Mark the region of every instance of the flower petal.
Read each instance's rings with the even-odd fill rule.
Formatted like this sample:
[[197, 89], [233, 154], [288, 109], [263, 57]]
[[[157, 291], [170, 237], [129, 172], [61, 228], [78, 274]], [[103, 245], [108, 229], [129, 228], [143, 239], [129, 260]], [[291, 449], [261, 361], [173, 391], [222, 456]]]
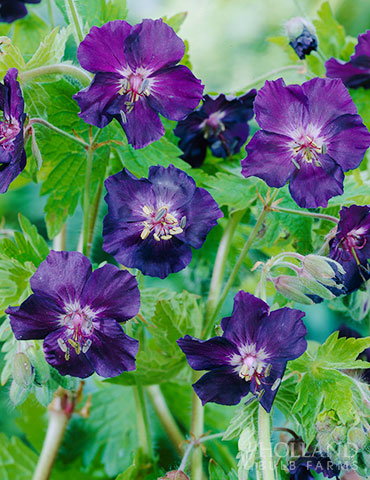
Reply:
[[167, 168], [157, 165], [159, 166], [150, 166], [148, 178], [152, 184], [156, 199], [158, 204], [166, 205], [171, 209], [175, 209], [181, 207], [192, 199], [196, 189], [195, 181], [183, 171], [170, 164]]
[[62, 351], [58, 343], [58, 339], [61, 338], [67, 346], [69, 345], [68, 340], [70, 337], [66, 328], [63, 327], [51, 333], [44, 339], [43, 347], [46, 361], [55, 368], [56, 368], [61, 375], [69, 375], [81, 378], [85, 378], [91, 375], [94, 371], [94, 369], [86, 355], [82, 353], [77, 355], [74, 348], [68, 347], [69, 355], [69, 359], [66, 361], [66, 352]]
[[233, 367], [220, 367], [203, 375], [193, 386], [194, 390], [200, 399], [203, 405], [208, 402], [212, 402], [224, 405], [235, 405], [239, 403], [241, 399], [249, 393], [250, 383], [242, 379], [236, 374], [233, 371]]
[[202, 97], [204, 87], [201, 83], [186, 66], [180, 65], [161, 70], [152, 75], [151, 92], [148, 97], [148, 101], [152, 108], [168, 119], [177, 121], [181, 120], [194, 110], [198, 105]]
[[353, 64], [352, 62], [345, 62], [332, 58], [325, 62], [326, 72], [326, 76], [332, 78], [337, 78], [341, 79], [344, 84], [349, 88], [357, 88], [362, 86], [369, 89], [370, 83], [370, 73], [366, 70]]
[[120, 88], [119, 79], [119, 75], [114, 73], [97, 73], [89, 87], [82, 90], [73, 96], [82, 111], [78, 115], [87, 123], [102, 128], [108, 124], [113, 118], [113, 114], [107, 112], [108, 108], [118, 96], [118, 92]]
[[[272, 366], [269, 375], [263, 379], [262, 385], [258, 387], [253, 377], [250, 386], [251, 392], [258, 397], [260, 393], [263, 389], [263, 394], [259, 398], [259, 402], [268, 413], [270, 412], [276, 395], [280, 386], [281, 379], [283, 378], [286, 367], [286, 362], [275, 362], [271, 364]], [[285, 331], [285, 336], [287, 333]]]
[[85, 285], [81, 298], [81, 306], [87, 305], [101, 318], [107, 317], [116, 321], [121, 322], [129, 320], [139, 312], [140, 306], [140, 293], [137, 284], [136, 278], [127, 271], [123, 271], [112, 265], [107, 264], [92, 273]]
[[367, 150], [370, 145], [370, 134], [361, 119], [360, 115], [354, 115], [346, 114], [337, 118], [327, 125], [321, 130], [320, 135], [325, 139], [327, 146], [327, 154], [331, 157], [341, 166], [344, 171], [357, 168], [362, 161]]
[[23, 126], [23, 122], [22, 120], [21, 130], [14, 142], [14, 150], [10, 152], [5, 150], [0, 147], [0, 193], [5, 193], [8, 189], [10, 184], [21, 172], [25, 168], [27, 159], [26, 158], [26, 154], [24, 148]]
[[328, 155], [319, 155], [321, 166], [315, 166], [314, 162], [310, 163], [305, 162], [301, 162], [300, 169], [297, 169], [290, 180], [289, 190], [295, 202], [302, 208], [310, 208], [327, 207], [328, 200], [334, 196], [343, 194], [343, 184], [344, 176], [342, 168]]
[[125, 334], [121, 326], [116, 321], [109, 319], [105, 319], [100, 322], [94, 322], [94, 332], [92, 338], [92, 344], [86, 354], [87, 357], [93, 366], [95, 370], [100, 376], [107, 377], [113, 377], [118, 375], [125, 371], [130, 371], [135, 369], [135, 357], [137, 354], [139, 346], [139, 342]]
[[185, 51], [185, 46], [183, 41], [179, 38], [171, 27], [164, 23], [162, 19], [154, 20], [148, 19], [144, 19], [142, 23], [134, 26], [131, 33], [124, 43], [124, 52], [128, 63], [133, 71], [140, 67], [154, 71], [178, 63], [184, 55]]
[[18, 121], [24, 112], [24, 101], [22, 93], [19, 82], [17, 81], [18, 71], [16, 68], [10, 68], [7, 72], [4, 78], [4, 86], [6, 87], [4, 93], [4, 116], [7, 118], [15, 117]]
[[264, 86], [258, 92], [254, 102], [254, 108], [257, 122], [264, 130], [283, 135], [291, 136], [292, 132], [296, 131], [298, 126], [306, 125], [308, 121], [308, 99], [304, 94], [300, 85], [292, 85], [286, 86], [283, 79], [281, 78], [274, 81], [266, 81]]
[[358, 42], [356, 46], [355, 47], [355, 54], [351, 56], [352, 61], [353, 60], [359, 57], [363, 56], [370, 57], [370, 30], [368, 30], [362, 34], [361, 33], [358, 37]]
[[60, 306], [72, 303], [79, 300], [85, 284], [90, 276], [92, 271], [91, 263], [83, 254], [76, 252], [54, 251], [52, 249], [48, 256], [40, 265], [30, 281], [33, 292], [39, 296], [48, 297], [56, 302]]
[[115, 20], [107, 23], [100, 27], [93, 26], [88, 34], [80, 44], [77, 51], [78, 61], [83, 68], [93, 73], [102, 72], [116, 72], [122, 70], [127, 64], [125, 57], [123, 46], [125, 40], [131, 32], [132, 28], [130, 24], [123, 20]]
[[221, 337], [215, 337], [205, 341], [186, 335], [186, 336], [177, 340], [177, 343], [186, 356], [188, 362], [191, 367], [196, 370], [209, 370], [231, 364], [228, 360], [235, 354], [239, 353], [235, 345], [225, 338]]
[[204, 188], [196, 188], [194, 194], [190, 203], [186, 206], [185, 215], [188, 218], [187, 227], [185, 231], [185, 241], [196, 249], [201, 248], [208, 234], [213, 227], [217, 225], [219, 218], [223, 217], [223, 214], [213, 197]]
[[269, 307], [265, 302], [251, 294], [240, 290], [234, 298], [234, 304], [232, 316], [223, 318], [221, 322], [221, 326], [224, 332], [222, 336], [234, 344], [241, 347], [247, 344], [256, 344], [261, 324], [269, 312]]
[[18, 340], [39, 339], [43, 339], [52, 331], [59, 329], [61, 325], [60, 315], [63, 315], [63, 310], [55, 303], [51, 299], [33, 294], [24, 301], [20, 306], [14, 307], [9, 306], [5, 312], [9, 315], [11, 327], [15, 336]]
[[279, 188], [285, 185], [296, 169], [295, 165], [292, 161], [293, 156], [292, 139], [283, 135], [279, 135], [261, 130], [255, 133], [255, 134], [247, 145], [246, 150], [248, 154], [246, 158], [242, 160], [242, 174], [247, 178], [251, 176], [256, 176], [262, 179], [271, 187], [275, 187]]

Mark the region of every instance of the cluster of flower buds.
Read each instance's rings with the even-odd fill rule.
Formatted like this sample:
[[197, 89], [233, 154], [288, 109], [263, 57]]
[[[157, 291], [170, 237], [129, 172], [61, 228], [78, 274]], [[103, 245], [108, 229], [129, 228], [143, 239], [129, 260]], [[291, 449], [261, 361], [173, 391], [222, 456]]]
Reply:
[[[299, 303], [308, 304], [320, 303], [323, 299], [330, 300], [341, 294], [345, 293], [343, 283], [344, 269], [338, 262], [323, 256], [312, 254], [305, 256], [292, 252], [285, 252], [270, 259], [263, 268], [265, 277], [274, 284], [276, 290], [284, 296]], [[270, 272], [274, 269], [287, 269], [293, 272], [293, 274], [289, 274], [283, 273], [275, 276]], [[287, 259], [295, 261], [288, 261]]]
[[319, 414], [318, 419], [315, 425], [317, 432], [316, 437], [320, 451], [329, 455], [333, 462], [345, 469], [354, 469], [360, 475], [367, 475], [370, 465], [370, 432], [367, 426], [361, 423], [358, 417], [358, 423], [352, 422], [346, 425], [341, 422], [333, 411], [324, 411]]
[[286, 32], [289, 39], [289, 44], [294, 50], [300, 59], [304, 59], [306, 55], [309, 55], [311, 51], [317, 50], [318, 43], [316, 35], [316, 31], [312, 23], [308, 21], [301, 17], [294, 17], [288, 21], [285, 26]]

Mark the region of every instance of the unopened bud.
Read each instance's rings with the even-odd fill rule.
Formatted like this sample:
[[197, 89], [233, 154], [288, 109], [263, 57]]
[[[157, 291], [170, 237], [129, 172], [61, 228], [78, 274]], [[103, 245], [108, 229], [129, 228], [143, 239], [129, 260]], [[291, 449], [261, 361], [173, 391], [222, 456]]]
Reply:
[[302, 271], [299, 276], [299, 279], [302, 285], [304, 285], [310, 294], [317, 295], [322, 298], [328, 300], [335, 298], [335, 295], [327, 288], [319, 282], [315, 280], [312, 276], [303, 270]]
[[333, 442], [332, 438], [330, 433], [324, 433], [322, 432], [318, 434], [317, 437], [318, 444], [321, 450], [325, 452], [332, 446]]
[[304, 59], [310, 52], [317, 49], [318, 44], [315, 29], [311, 22], [308, 21], [301, 17], [294, 17], [287, 22], [285, 26], [286, 32], [289, 39], [289, 45], [293, 48], [300, 59]]
[[13, 363], [13, 378], [17, 385], [21, 387], [26, 387], [33, 382], [34, 374], [31, 363], [27, 355], [20, 352], [15, 355]]
[[306, 288], [302, 285], [297, 277], [290, 276], [286, 275], [280, 275], [272, 279], [276, 290], [284, 296], [299, 303], [311, 305], [315, 303], [311, 300], [305, 293], [309, 293]]
[[348, 432], [347, 439], [349, 444], [351, 444], [361, 449], [364, 447], [367, 442], [367, 438], [366, 434], [361, 428], [353, 427], [348, 430]]
[[347, 434], [347, 430], [346, 427], [342, 426], [338, 426], [332, 431], [331, 435], [334, 442], [339, 443], [343, 443], [346, 439]]
[[[335, 282], [336, 277], [338, 272], [343, 275], [346, 273], [342, 266], [337, 262], [333, 260], [323, 256], [311, 254], [304, 257], [302, 261], [302, 265], [305, 271], [309, 273], [317, 280], [326, 285], [330, 286], [334, 286], [337, 282]], [[326, 282], [332, 280], [332, 282]]]
[[37, 347], [32, 345], [27, 348], [26, 352], [31, 362], [34, 369], [35, 377], [35, 382], [41, 385], [45, 383], [49, 380], [50, 376], [50, 370], [48, 364], [45, 359], [43, 351]]
[[32, 154], [36, 161], [37, 165], [37, 169], [40, 170], [43, 163], [43, 161], [41, 153], [37, 143], [35, 133], [35, 131], [32, 127], [31, 138], [31, 148]]
[[27, 398], [31, 390], [31, 385], [25, 386], [20, 386], [14, 379], [11, 385], [9, 394], [11, 402], [12, 402], [14, 406], [17, 406], [23, 403]]

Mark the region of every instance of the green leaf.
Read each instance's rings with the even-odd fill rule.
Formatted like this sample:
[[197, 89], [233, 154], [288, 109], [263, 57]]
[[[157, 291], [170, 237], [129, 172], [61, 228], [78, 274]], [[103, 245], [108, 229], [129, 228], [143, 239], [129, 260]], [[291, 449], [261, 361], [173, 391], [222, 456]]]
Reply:
[[184, 12], [180, 12], [170, 17], [163, 17], [163, 21], [171, 27], [172, 27], [177, 34], [186, 18], [188, 13], [186, 11]]
[[157, 474], [153, 477], [153, 470], [154, 465], [143, 452], [142, 449], [139, 448], [135, 454], [132, 465], [124, 472], [117, 476], [115, 480], [140, 480], [145, 479], [149, 480], [157, 478]]
[[70, 27], [62, 29], [59, 34], [59, 28], [57, 27], [45, 37], [32, 57], [27, 63], [26, 68], [30, 70], [40, 66], [50, 65], [61, 61], [64, 55], [66, 42], [71, 32], [71, 28]]
[[227, 479], [227, 476], [225, 472], [222, 467], [211, 458], [208, 465], [209, 480], [223, 480]]
[[320, 368], [339, 369], [370, 368], [370, 363], [355, 359], [365, 350], [370, 347], [370, 337], [362, 338], [346, 338], [344, 337], [338, 338], [339, 332], [335, 331], [326, 341], [323, 345], [318, 348], [316, 356], [316, 361], [319, 362]]
[[325, 56], [326, 57], [333, 57], [340, 58], [342, 50], [344, 49], [346, 42], [345, 32], [343, 26], [338, 23], [333, 16], [333, 14], [329, 2], [325, 1], [318, 12], [318, 19], [313, 21], [315, 27], [317, 32], [319, 47]]
[[9, 439], [2, 433], [0, 433], [0, 478], [3, 480], [31, 480], [37, 461], [37, 455], [18, 438], [16, 436]]
[[365, 125], [370, 129], [370, 113], [369, 109], [370, 99], [370, 90], [361, 87], [357, 89], [349, 89], [349, 92], [357, 108], [359, 114], [362, 118]]
[[230, 440], [235, 438], [239, 438], [244, 429], [247, 429], [249, 425], [255, 422], [257, 418], [259, 402], [255, 399], [247, 405], [244, 404], [237, 409], [223, 437], [223, 440]]

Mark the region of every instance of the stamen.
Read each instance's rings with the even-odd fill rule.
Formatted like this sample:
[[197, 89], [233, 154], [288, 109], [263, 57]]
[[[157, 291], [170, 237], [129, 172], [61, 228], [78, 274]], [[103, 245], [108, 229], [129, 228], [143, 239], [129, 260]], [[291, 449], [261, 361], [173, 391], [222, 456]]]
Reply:
[[263, 389], [258, 393], [257, 398], [259, 400], [261, 399], [265, 392], [265, 390]]
[[88, 338], [82, 348], [82, 352], [85, 353], [88, 351], [92, 344], [92, 341], [89, 339]]
[[180, 226], [183, 230], [186, 225], [186, 216], [183, 216], [180, 221]]
[[324, 143], [323, 143], [321, 148], [321, 152], [324, 156], [327, 152], [327, 145]]
[[281, 382], [281, 378], [277, 378], [273, 384], [271, 388], [271, 391], [275, 391], [279, 386]]
[[161, 207], [157, 212], [154, 218], [155, 221], [158, 222], [165, 216], [167, 211], [167, 207]]
[[166, 220], [170, 222], [170, 223], [177, 224], [178, 222], [176, 218], [172, 215], [168, 213], [167, 212]]
[[146, 94], [145, 91], [149, 85], [149, 81], [148, 79], [144, 79], [138, 91], [139, 94], [144, 94], [142, 93]]
[[163, 235], [159, 238], [162, 240], [168, 240], [172, 238], [172, 235]]
[[272, 368], [272, 364], [270, 364], [266, 367], [265, 371], [264, 376], [267, 377], [269, 376]]
[[150, 232], [150, 229], [146, 227], [145, 227], [143, 231], [142, 231], [140, 236], [143, 240], [147, 238]]
[[297, 169], [300, 169], [301, 168], [297, 161], [296, 161], [294, 157], [292, 157], [292, 162]]
[[173, 235], [175, 235], [183, 233], [183, 229], [179, 227], [175, 227], [171, 229], [170, 229], [169, 233]]
[[67, 346], [67, 351], [65, 353], [65, 359], [67, 362], [70, 358], [70, 350]]
[[63, 339], [60, 336], [57, 341], [58, 344], [60, 348], [63, 352], [67, 352], [67, 346]]
[[142, 207], [142, 209], [145, 215], [151, 215], [151, 211], [149, 207], [145, 205], [145, 206]]
[[120, 110], [120, 114], [123, 125], [124, 124], [128, 123], [127, 122], [127, 117], [125, 113], [124, 114], [123, 110]]
[[154, 233], [153, 236], [156, 241], [160, 241], [160, 238], [157, 233]]
[[73, 348], [74, 348], [77, 355], [79, 355], [81, 352], [81, 347], [79, 343], [72, 340], [73, 339], [68, 339], [68, 341]]

